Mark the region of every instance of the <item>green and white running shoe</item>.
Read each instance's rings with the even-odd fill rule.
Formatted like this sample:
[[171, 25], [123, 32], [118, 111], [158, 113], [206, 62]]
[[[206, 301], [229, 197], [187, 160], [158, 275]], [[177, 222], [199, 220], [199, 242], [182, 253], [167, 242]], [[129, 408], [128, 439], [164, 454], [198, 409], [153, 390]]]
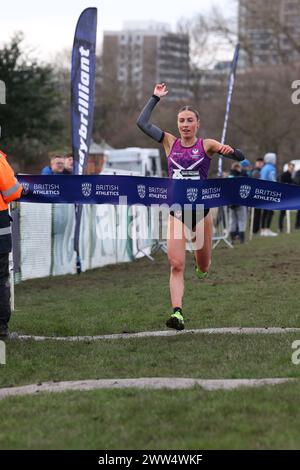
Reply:
[[195, 271], [196, 275], [198, 278], [198, 279], [202, 280], [206, 278], [208, 274], [208, 272], [203, 272], [199, 269], [197, 265], [195, 265]]
[[178, 330], [183, 330], [184, 328], [184, 320], [182, 314], [179, 312], [181, 311], [177, 311], [173, 313], [168, 320], [167, 319], [166, 325], [168, 328], [172, 328]]

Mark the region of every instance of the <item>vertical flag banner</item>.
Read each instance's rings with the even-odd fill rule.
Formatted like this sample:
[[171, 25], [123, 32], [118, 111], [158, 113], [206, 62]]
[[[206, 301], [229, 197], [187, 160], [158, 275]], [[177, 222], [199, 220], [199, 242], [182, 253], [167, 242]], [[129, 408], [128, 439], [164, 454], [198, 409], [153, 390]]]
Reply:
[[[225, 142], [227, 131], [229, 117], [230, 111], [233, 92], [236, 72], [238, 61], [240, 45], [237, 43], [235, 50], [230, 72], [229, 78], [227, 98], [226, 109], [223, 129], [221, 143], [224, 144]], [[218, 164], [218, 176], [221, 177], [223, 172], [223, 160], [220, 156]]]
[[[87, 8], [81, 14], [78, 21], [75, 33], [72, 56], [71, 83], [71, 115], [72, 145], [74, 164], [73, 174], [83, 175], [87, 162], [93, 126], [94, 100], [96, 59], [97, 14], [97, 8]], [[77, 254], [77, 272], [81, 273], [81, 266], [79, 250], [79, 240], [82, 205], [75, 205], [75, 211], [76, 221], [74, 241], [74, 249]]]

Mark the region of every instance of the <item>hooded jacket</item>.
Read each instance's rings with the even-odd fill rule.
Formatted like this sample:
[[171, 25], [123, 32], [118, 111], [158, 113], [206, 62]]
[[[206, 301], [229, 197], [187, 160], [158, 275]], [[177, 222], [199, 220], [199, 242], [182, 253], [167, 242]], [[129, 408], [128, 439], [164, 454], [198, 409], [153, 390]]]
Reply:
[[6, 156], [3, 152], [0, 151], [0, 253], [6, 253], [11, 251], [11, 229], [10, 225], [11, 219], [9, 215], [8, 208], [8, 204], [12, 201], [20, 198], [22, 191], [22, 187], [15, 177], [14, 173], [7, 161]]

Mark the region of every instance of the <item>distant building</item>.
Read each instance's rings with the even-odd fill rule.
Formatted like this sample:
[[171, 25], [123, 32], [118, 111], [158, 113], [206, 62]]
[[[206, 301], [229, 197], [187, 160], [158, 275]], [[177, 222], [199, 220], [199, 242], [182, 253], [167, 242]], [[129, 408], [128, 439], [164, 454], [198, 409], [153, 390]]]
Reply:
[[272, 65], [283, 63], [299, 61], [300, 57], [300, 0], [239, 0], [239, 37], [242, 47], [240, 59], [240, 66]]
[[123, 91], [136, 89], [136, 95], [139, 100], [150, 94], [156, 82], [166, 82], [170, 91], [168, 98], [172, 100], [185, 100], [190, 97], [189, 86], [190, 71], [189, 64], [189, 37], [185, 34], [175, 34], [170, 31], [170, 27], [166, 23], [145, 22], [141, 23], [133, 22], [126, 23], [123, 31], [104, 31], [103, 52], [103, 68], [111, 71], [123, 86]]

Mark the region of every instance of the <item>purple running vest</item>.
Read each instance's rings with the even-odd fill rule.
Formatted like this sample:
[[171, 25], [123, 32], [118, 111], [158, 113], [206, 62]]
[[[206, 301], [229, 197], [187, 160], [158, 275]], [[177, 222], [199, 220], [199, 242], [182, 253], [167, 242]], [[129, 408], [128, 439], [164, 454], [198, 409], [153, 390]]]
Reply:
[[207, 179], [211, 160], [206, 154], [203, 145], [203, 139], [198, 139], [194, 145], [190, 147], [182, 147], [180, 139], [176, 139], [173, 145], [170, 153], [168, 157], [168, 174], [171, 179], [183, 179], [202, 180]]

